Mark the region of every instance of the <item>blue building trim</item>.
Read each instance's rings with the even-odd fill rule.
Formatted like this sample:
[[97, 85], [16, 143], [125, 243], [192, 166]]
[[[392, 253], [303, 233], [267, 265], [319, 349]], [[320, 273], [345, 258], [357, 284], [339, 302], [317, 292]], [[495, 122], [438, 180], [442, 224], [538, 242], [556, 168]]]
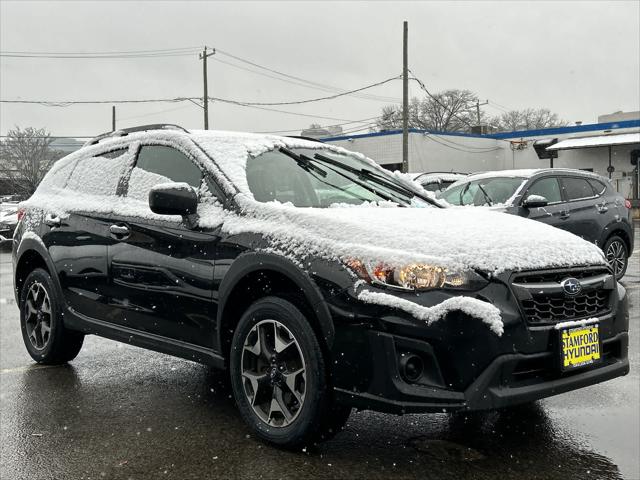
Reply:
[[[482, 135], [459, 132], [446, 132], [417, 129], [409, 129], [409, 133], [432, 134], [439, 135], [463, 137], [496, 139], [503, 140], [526, 137], [556, 135], [585, 132], [634, 128], [640, 127], [640, 119], [623, 121], [560, 127], [499, 133]], [[322, 141], [342, 141], [354, 139], [403, 134], [401, 129], [345, 136], [338, 136], [321, 138]]]

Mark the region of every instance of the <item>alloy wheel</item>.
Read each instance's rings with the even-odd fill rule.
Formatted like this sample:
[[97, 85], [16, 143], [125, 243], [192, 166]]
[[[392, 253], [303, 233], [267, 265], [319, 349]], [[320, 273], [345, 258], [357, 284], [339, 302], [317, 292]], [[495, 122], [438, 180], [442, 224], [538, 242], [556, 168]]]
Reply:
[[244, 341], [241, 359], [241, 369], [243, 389], [249, 404], [257, 416], [264, 422], [273, 427], [286, 427], [294, 421], [300, 412], [304, 403], [306, 388], [306, 366], [300, 346], [290, 330], [280, 322], [269, 319], [258, 322], [248, 333]]
[[24, 307], [25, 326], [27, 335], [32, 346], [38, 350], [43, 350], [47, 345], [49, 341], [51, 332], [51, 321], [52, 313], [50, 297], [44, 286], [38, 282], [34, 282], [30, 287], [27, 295]]
[[607, 261], [613, 269], [616, 276], [617, 277], [623, 273], [626, 266], [627, 259], [626, 256], [626, 249], [622, 242], [618, 240], [613, 240], [608, 246], [605, 253]]

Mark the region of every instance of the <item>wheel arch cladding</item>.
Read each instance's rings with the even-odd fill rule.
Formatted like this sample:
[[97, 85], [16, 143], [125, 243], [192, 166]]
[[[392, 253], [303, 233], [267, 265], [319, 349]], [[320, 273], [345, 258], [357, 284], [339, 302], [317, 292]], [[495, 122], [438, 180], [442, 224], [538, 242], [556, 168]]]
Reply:
[[14, 278], [15, 292], [18, 303], [20, 296], [26, 278], [35, 268], [41, 268], [51, 275], [53, 277], [51, 269], [43, 254], [38, 249], [28, 246], [22, 250], [18, 258], [19, 259], [16, 265]]
[[218, 345], [223, 356], [228, 359], [233, 332], [240, 319], [252, 303], [261, 298], [269, 296], [281, 297], [291, 302], [305, 314], [318, 338], [322, 349], [327, 354], [333, 342], [335, 331], [329, 311], [318, 288], [310, 277], [292, 262], [279, 256], [260, 253], [248, 253], [238, 257], [224, 277], [219, 290], [219, 305], [217, 319]]
[[631, 243], [629, 235], [624, 229], [618, 228], [614, 228], [606, 237], [602, 244], [604, 249], [605, 244], [613, 237], [616, 236], [622, 239], [625, 244], [627, 251], [628, 256], [630, 256], [632, 252], [631, 251]]

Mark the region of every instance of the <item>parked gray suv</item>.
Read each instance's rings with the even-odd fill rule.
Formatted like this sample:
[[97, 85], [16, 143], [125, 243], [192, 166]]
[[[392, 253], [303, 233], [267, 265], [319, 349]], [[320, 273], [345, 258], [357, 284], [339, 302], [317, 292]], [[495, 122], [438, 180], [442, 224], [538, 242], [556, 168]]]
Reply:
[[453, 205], [488, 206], [508, 213], [543, 222], [575, 234], [601, 247], [618, 280], [624, 275], [633, 249], [633, 225], [630, 202], [614, 190], [609, 180], [601, 176], [581, 170], [553, 168], [555, 169], [514, 170], [486, 172], [469, 176], [453, 184], [438, 196]]

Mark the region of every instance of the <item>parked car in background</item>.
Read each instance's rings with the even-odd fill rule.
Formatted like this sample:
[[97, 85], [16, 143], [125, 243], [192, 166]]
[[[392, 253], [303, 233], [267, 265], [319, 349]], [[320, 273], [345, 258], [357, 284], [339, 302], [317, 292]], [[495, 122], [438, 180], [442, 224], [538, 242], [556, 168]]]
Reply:
[[545, 169], [497, 171], [473, 174], [453, 184], [438, 196], [453, 205], [471, 206], [489, 206], [511, 214], [543, 222], [573, 233], [596, 244], [603, 250], [610, 265], [618, 279], [624, 275], [634, 246], [633, 223], [630, 201], [616, 192], [608, 179], [586, 171], [571, 169], [549, 168]]
[[25, 347], [36, 362], [55, 364], [71, 360], [80, 352], [85, 334], [94, 334], [227, 369], [241, 416], [258, 437], [281, 446], [298, 447], [331, 437], [341, 429], [353, 407], [400, 414], [501, 408], [592, 385], [628, 373], [628, 309], [625, 288], [616, 284], [601, 251], [589, 242], [543, 224], [495, 212], [437, 207], [367, 158], [338, 147], [300, 139], [228, 132], [189, 131], [173, 126], [148, 126], [105, 134], [55, 164], [27, 203], [13, 239], [14, 283]]
[[427, 172], [423, 173], [413, 174], [414, 176], [413, 180], [421, 185], [425, 190], [433, 192], [438, 192], [442, 191], [455, 182], [465, 178], [469, 174], [456, 172]]
[[11, 239], [18, 222], [18, 203], [0, 203], [0, 243]]

